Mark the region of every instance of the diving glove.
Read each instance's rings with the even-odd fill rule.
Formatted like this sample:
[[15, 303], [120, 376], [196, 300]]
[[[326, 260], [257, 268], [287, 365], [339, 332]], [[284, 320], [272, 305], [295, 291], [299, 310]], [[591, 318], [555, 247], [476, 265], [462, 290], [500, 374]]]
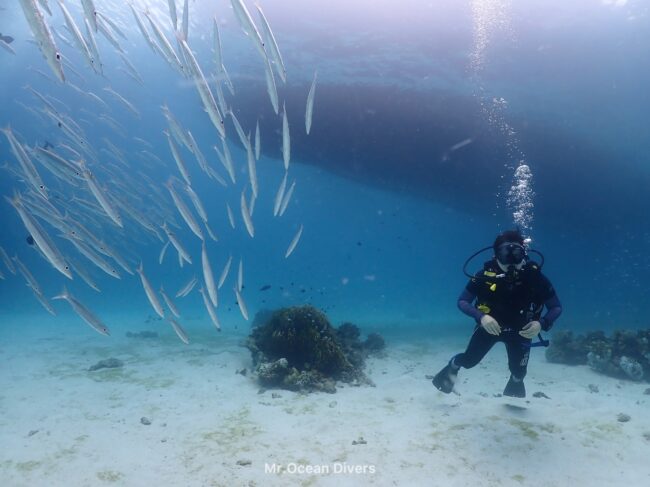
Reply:
[[540, 333], [541, 329], [541, 325], [539, 321], [531, 321], [523, 327], [519, 334], [521, 336], [528, 339], [532, 339]]
[[496, 320], [492, 316], [485, 314], [487, 315], [482, 316], [480, 322], [481, 325], [485, 331], [492, 335], [499, 335], [501, 332], [501, 328]]

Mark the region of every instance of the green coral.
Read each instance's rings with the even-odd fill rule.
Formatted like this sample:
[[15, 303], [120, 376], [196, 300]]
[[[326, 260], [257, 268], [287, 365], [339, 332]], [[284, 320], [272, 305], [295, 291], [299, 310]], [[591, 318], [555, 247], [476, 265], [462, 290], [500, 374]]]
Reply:
[[290, 366], [299, 370], [312, 369], [327, 375], [340, 376], [343, 372], [350, 370], [352, 366], [344, 355], [334, 329], [329, 322], [325, 314], [311, 306], [301, 306], [280, 309], [274, 313], [266, 324], [253, 330], [252, 337], [258, 349], [262, 344], [263, 352], [268, 359], [275, 360], [282, 358], [286, 358]]
[[377, 334], [366, 347], [366, 342], [361, 342], [359, 329], [351, 323], [345, 323], [337, 329], [332, 326], [323, 312], [309, 305], [285, 308], [272, 312], [265, 310], [263, 316], [257, 315], [254, 321], [256, 325], [248, 339], [247, 346], [251, 351], [259, 383], [265, 387], [279, 387], [291, 390], [336, 392], [336, 380], [357, 384], [372, 384], [363, 372], [366, 357], [371, 353], [378, 353], [384, 346], [383, 340]]

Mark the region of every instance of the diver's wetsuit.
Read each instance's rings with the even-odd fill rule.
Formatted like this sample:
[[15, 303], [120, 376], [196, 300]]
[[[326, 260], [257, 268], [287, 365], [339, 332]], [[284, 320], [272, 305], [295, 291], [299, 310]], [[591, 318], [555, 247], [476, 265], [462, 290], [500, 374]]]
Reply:
[[[503, 274], [496, 261], [492, 260], [484, 263], [484, 269], [476, 274], [476, 277], [470, 280], [458, 300], [459, 309], [477, 321], [477, 325], [465, 352], [457, 355], [452, 359], [455, 366], [471, 368], [478, 364], [496, 342], [504, 342], [507, 350], [509, 368], [512, 375], [518, 379], [523, 379], [526, 374], [531, 341], [518, 334], [529, 321], [538, 320], [544, 331], [548, 331], [559, 316], [562, 310], [560, 302], [550, 281], [542, 274], [537, 265], [531, 262], [526, 264], [514, 279], [495, 276]], [[501, 326], [501, 335], [491, 335], [478, 323], [485, 314], [492, 316]], [[544, 305], [547, 309], [546, 315], [539, 317]]]

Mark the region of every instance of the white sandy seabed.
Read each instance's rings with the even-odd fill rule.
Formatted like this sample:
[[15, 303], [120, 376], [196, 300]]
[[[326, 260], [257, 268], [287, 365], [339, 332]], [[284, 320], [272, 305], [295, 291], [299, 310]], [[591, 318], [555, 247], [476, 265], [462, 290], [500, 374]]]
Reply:
[[[547, 363], [541, 350], [533, 353], [526, 382], [527, 400], [499, 398], [508, 377], [503, 346], [498, 345], [477, 368], [461, 371], [456, 394], [445, 395], [435, 390], [425, 375], [434, 373], [455, 353], [462, 350], [466, 339], [389, 342], [386, 357], [369, 359], [367, 371], [377, 387], [341, 387], [336, 394], [318, 393], [303, 395], [287, 391], [260, 391], [250, 373], [250, 354], [241, 344], [243, 335], [207, 334], [186, 346], [167, 333], [160, 339], [135, 339], [122, 336], [102, 337], [76, 323], [74, 335], [34, 328], [4, 337], [0, 344], [0, 484], [4, 486], [283, 486], [290, 485], [341, 486], [641, 486], [650, 485], [650, 395], [643, 394], [648, 384], [619, 381], [596, 374], [586, 367], [569, 367]], [[88, 372], [90, 366], [110, 356], [124, 361], [123, 368]], [[618, 422], [619, 412], [630, 416], [629, 422]], [[588, 384], [598, 385], [599, 393], [589, 392]], [[247, 377], [235, 372], [243, 368], [249, 369]], [[532, 396], [539, 390], [549, 398]]]

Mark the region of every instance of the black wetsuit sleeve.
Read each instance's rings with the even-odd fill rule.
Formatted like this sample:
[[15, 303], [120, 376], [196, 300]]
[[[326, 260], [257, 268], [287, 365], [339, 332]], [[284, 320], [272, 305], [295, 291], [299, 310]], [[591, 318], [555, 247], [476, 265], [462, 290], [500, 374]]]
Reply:
[[549, 331], [552, 327], [556, 319], [561, 315], [562, 311], [562, 307], [558, 297], [554, 292], [552, 297], [547, 300], [544, 304], [547, 310], [546, 314], [540, 319], [540, 323], [544, 331]]
[[477, 321], [480, 321], [484, 313], [471, 304], [475, 301], [477, 295], [475, 292], [472, 292], [473, 287], [472, 286], [476, 281], [470, 281], [459, 297], [457, 303], [459, 309], [465, 314], [473, 318]]
[[557, 318], [562, 314], [562, 306], [554, 288], [550, 280], [543, 275], [541, 275], [540, 298], [547, 310], [544, 316], [540, 319], [540, 323], [544, 331], [549, 331]]

